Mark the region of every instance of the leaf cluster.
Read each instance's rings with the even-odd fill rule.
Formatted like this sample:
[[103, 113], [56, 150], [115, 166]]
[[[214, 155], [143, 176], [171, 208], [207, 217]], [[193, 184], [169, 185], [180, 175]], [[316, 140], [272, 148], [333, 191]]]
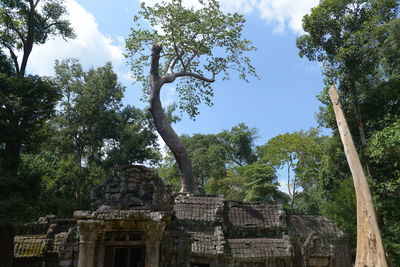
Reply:
[[[175, 86], [180, 98], [179, 108], [188, 113], [193, 119], [198, 113], [197, 106], [203, 102], [212, 106], [213, 89], [210, 83], [214, 82], [216, 75], [221, 74], [223, 79], [229, 79], [231, 70], [237, 71], [241, 79], [247, 80], [248, 76], [256, 76], [256, 72], [249, 59], [244, 53], [255, 49], [250, 42], [242, 37], [243, 26], [245, 21], [244, 17], [236, 13], [225, 14], [221, 11], [218, 2], [214, 0], [199, 1], [200, 7], [196, 9], [184, 7], [182, 0], [174, 0], [168, 3], [164, 2], [150, 6], [143, 4], [139, 15], [135, 17], [136, 27], [131, 29], [131, 33], [126, 42], [127, 53], [134, 79], [142, 84], [145, 96], [148, 97], [150, 87], [148, 74], [150, 63], [150, 52], [153, 44], [159, 44], [162, 48], [158, 73], [165, 83], [173, 82], [176, 78], [180, 78], [180, 82]], [[142, 24], [147, 21], [147, 25]]]
[[20, 68], [24, 63], [19, 64], [18, 59], [19, 52], [22, 52], [25, 63], [24, 69], [26, 67], [26, 63], [33, 45], [37, 45], [44, 44], [48, 39], [58, 35], [65, 39], [75, 37], [75, 33], [71, 27], [69, 22], [65, 17], [67, 10], [63, 4], [64, 0], [2, 0], [0, 3], [0, 47], [8, 51], [13, 61], [16, 73], [23, 72]]
[[[183, 135], [181, 138], [189, 154], [192, 161], [193, 171], [200, 191], [210, 194], [222, 194], [227, 199], [246, 201], [287, 202], [287, 196], [283, 193], [279, 192], [278, 187], [277, 179], [274, 168], [269, 164], [258, 162], [254, 142], [257, 137], [257, 129], [248, 127], [245, 123], [240, 123], [229, 130], [225, 130], [216, 134], [195, 134], [192, 136]], [[179, 174], [178, 169], [172, 155], [168, 155], [165, 162], [159, 169], [160, 176], [164, 178], [165, 182], [172, 184], [175, 190], [179, 190]]]

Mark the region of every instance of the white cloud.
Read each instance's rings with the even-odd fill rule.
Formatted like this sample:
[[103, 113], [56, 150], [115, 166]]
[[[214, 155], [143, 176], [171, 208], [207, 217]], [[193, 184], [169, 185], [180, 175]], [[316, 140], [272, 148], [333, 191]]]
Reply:
[[162, 104], [165, 108], [166, 107], [173, 104], [177, 101], [177, 95], [176, 88], [172, 86], [166, 86], [162, 92], [161, 99]]
[[262, 18], [270, 22], [276, 22], [277, 26], [276, 30], [280, 32], [284, 31], [287, 28], [297, 33], [302, 33], [302, 19], [305, 14], [309, 13], [312, 7], [316, 6], [319, 2], [319, 0], [302, 0], [304, 1], [296, 0], [259, 0], [258, 3], [257, 8], [261, 17]]
[[[255, 14], [269, 23], [273, 23], [276, 25], [275, 30], [277, 32], [282, 32], [288, 29], [296, 33], [302, 33], [302, 17], [306, 14], [310, 12], [310, 9], [318, 4], [320, 0], [220, 0], [221, 6], [226, 10], [237, 12], [244, 14]], [[184, 0], [184, 6], [198, 6], [198, 0]], [[148, 5], [152, 5], [162, 1], [160, 0], [140, 0]]]
[[124, 58], [123, 53], [123, 47], [119, 36], [114, 41], [112, 38], [101, 33], [99, 29], [94, 15], [86, 10], [74, 0], [67, 0], [65, 4], [68, 11], [68, 18], [77, 35], [77, 39], [70, 39], [66, 42], [60, 37], [48, 41], [43, 45], [34, 47], [28, 63], [28, 71], [40, 75], [52, 75], [54, 72], [53, 68], [55, 59], [61, 60], [70, 57], [79, 58], [84, 67], [93, 66], [97, 66], [104, 65], [106, 61], [111, 61], [116, 69], [122, 64]]

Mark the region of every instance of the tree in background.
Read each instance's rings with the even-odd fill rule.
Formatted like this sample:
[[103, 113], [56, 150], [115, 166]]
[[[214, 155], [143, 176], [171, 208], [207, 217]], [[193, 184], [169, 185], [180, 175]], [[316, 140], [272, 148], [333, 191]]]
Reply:
[[[50, 38], [58, 35], [66, 39], [75, 37], [73, 30], [70, 26], [69, 21], [65, 19], [66, 13], [66, 9], [63, 4], [63, 0], [18, 0], [12, 1], [8, 0], [4, 0], [0, 2], [0, 47], [8, 52], [12, 60], [15, 74], [21, 77], [25, 75], [28, 60], [34, 45], [44, 44]], [[21, 54], [22, 58], [20, 61], [17, 57]]]
[[[398, 14], [398, 1], [392, 0], [365, 0], [359, 1], [349, 0], [345, 1], [325, 0], [312, 10], [311, 14], [304, 17], [303, 26], [306, 34], [298, 38], [297, 43], [300, 50], [300, 56], [305, 56], [311, 60], [317, 60], [322, 62], [326, 85], [319, 97], [323, 105], [319, 117], [320, 124], [329, 128], [333, 129], [333, 137], [326, 148], [330, 153], [325, 153], [321, 167], [321, 173], [326, 174], [324, 179], [320, 180], [328, 206], [335, 205], [334, 200], [330, 196], [340, 195], [347, 190], [345, 181], [350, 175], [348, 167], [343, 165], [339, 159], [343, 158], [339, 136], [332, 109], [326, 91], [333, 83], [337, 83], [347, 120], [351, 131], [359, 134], [353, 135], [364, 165], [370, 177], [370, 185], [376, 205], [378, 220], [388, 252], [395, 264], [400, 265], [398, 230], [400, 219], [397, 213], [393, 207], [398, 204], [399, 199], [398, 188], [392, 186], [396, 184], [399, 167], [388, 159], [384, 164], [377, 158], [378, 152], [385, 148], [385, 142], [377, 141], [380, 134], [391, 132], [400, 114], [399, 67], [400, 30]], [[335, 216], [327, 216], [337, 220], [343, 229], [349, 229], [346, 214], [337, 212]], [[322, 207], [321, 210], [325, 212], [329, 210]], [[387, 141], [392, 140], [387, 135]]]
[[256, 128], [250, 128], [244, 123], [240, 123], [237, 125], [232, 127], [230, 131], [223, 131], [217, 135], [218, 139], [222, 142], [228, 163], [231, 166], [241, 166], [254, 163], [258, 159], [254, 149], [255, 147], [255, 141], [258, 137]]
[[318, 178], [319, 162], [320, 162], [322, 153], [320, 144], [321, 140], [318, 136], [318, 130], [312, 129], [307, 132], [302, 132], [304, 131], [283, 134], [272, 138], [263, 146], [257, 147], [261, 162], [270, 163], [275, 169], [286, 168], [287, 174], [287, 186], [291, 201], [291, 210], [294, 211], [296, 196], [298, 193], [298, 189], [310, 186]]
[[44, 122], [53, 114], [54, 108], [60, 96], [59, 91], [54, 84], [47, 80], [38, 76], [16, 77], [1, 73], [0, 76], [0, 125], [2, 130], [0, 134], [0, 144], [4, 144], [0, 150], [0, 163], [3, 169], [15, 174], [18, 169], [20, 155], [22, 149], [28, 150], [34, 147], [34, 143], [40, 142], [40, 132]]
[[[396, 16], [397, 0], [365, 0], [359, 1], [349, 0], [343, 1], [327, 0], [321, 2], [317, 7], [313, 8], [311, 14], [304, 16], [303, 21], [303, 28], [306, 33], [297, 39], [297, 45], [300, 50], [300, 57], [306, 56], [310, 60], [315, 60], [323, 62], [324, 68], [325, 81], [328, 87], [333, 84], [338, 84], [338, 89], [343, 100], [344, 106], [348, 106], [347, 112], [352, 112], [359, 135], [359, 141], [364, 147], [366, 144], [365, 121], [362, 114], [360, 105], [362, 105], [370, 87], [374, 81], [368, 77], [375, 75], [380, 66], [378, 49], [385, 37], [385, 29], [388, 22]], [[330, 118], [329, 125], [334, 128], [334, 119]]]
[[28, 170], [20, 163], [21, 153], [35, 153], [40, 145], [45, 142], [43, 128], [49, 118], [53, 113], [56, 102], [59, 98], [59, 92], [53, 84], [46, 80], [37, 76], [15, 77], [0, 72], [0, 191], [0, 245], [1, 249], [0, 256], [0, 266], [11, 266], [13, 260], [14, 244], [14, 225], [25, 222], [38, 215], [33, 207], [38, 204], [38, 197], [41, 191], [41, 178], [38, 172]]
[[271, 165], [260, 163], [255, 163], [246, 165], [238, 166], [229, 169], [226, 176], [218, 179], [214, 178], [210, 180], [207, 190], [212, 194], [217, 194], [224, 195], [225, 199], [243, 201], [257, 202], [278, 203], [284, 204], [288, 203], [289, 197], [284, 193], [279, 191], [278, 186], [277, 177], [274, 169]]
[[[58, 92], [48, 80], [35, 76], [25, 77], [28, 60], [34, 45], [45, 43], [50, 37], [60, 35], [65, 39], [75, 37], [68, 21], [64, 18], [66, 11], [61, 0], [11, 0], [2, 0], [0, 4], [0, 66], [2, 84], [1, 89], [1, 107], [0, 121], [3, 125], [0, 143], [1, 162], [0, 171], [0, 192], [11, 192], [16, 189], [12, 198], [5, 197], [5, 201], [19, 199], [14, 205], [5, 205], [2, 198], [2, 207], [7, 207], [11, 210], [21, 212], [15, 212], [5, 221], [0, 224], [1, 236], [8, 236], [1, 240], [0, 266], [11, 266], [13, 249], [13, 232], [10, 226], [12, 222], [21, 221], [24, 216], [29, 213], [18, 209], [24, 206], [22, 202], [31, 203], [33, 199], [29, 197], [34, 190], [34, 186], [28, 188], [20, 183], [26, 180], [29, 174], [19, 169], [21, 151], [34, 147], [35, 141], [40, 140], [42, 132], [39, 126], [54, 113], [49, 111], [54, 107], [55, 97]], [[31, 180], [39, 183], [38, 177], [32, 172]], [[12, 76], [22, 78], [16, 80]], [[29, 142], [25, 142], [30, 138]]]
[[72, 182], [74, 190], [76, 205], [76, 209], [82, 209], [82, 191], [92, 184], [87, 178], [86, 171], [97, 163], [103, 155], [103, 148], [105, 140], [110, 138], [115, 135], [117, 115], [117, 110], [122, 106], [121, 102], [124, 88], [117, 82], [117, 76], [112, 70], [112, 65], [108, 63], [104, 66], [84, 72], [78, 61], [70, 59], [62, 62], [56, 62], [55, 69], [55, 80], [58, 86], [62, 89], [64, 97], [60, 103], [60, 111], [55, 121], [57, 134], [56, 137], [62, 154], [70, 155], [73, 162], [71, 170], [75, 178]]
[[143, 162], [150, 158], [156, 161], [158, 154], [154, 148], [157, 144], [154, 129], [149, 123], [147, 115], [142, 111], [129, 106], [122, 109], [122, 100], [124, 88], [118, 81], [117, 75], [113, 72], [111, 64], [107, 62], [104, 66], [83, 71], [79, 61], [72, 59], [55, 63], [55, 83], [62, 89], [63, 97], [59, 104], [60, 108], [54, 121], [54, 143], [61, 161], [65, 162], [58, 167], [65, 168], [69, 174], [75, 197], [76, 209], [82, 209], [83, 194], [87, 197], [89, 189], [104, 178], [111, 168], [117, 165], [130, 164], [137, 162]]
[[[66, 11], [62, 0], [52, 0], [48, 1], [34, 0], [28, 0], [26, 1], [19, 0], [15, 1], [0, 1], [0, 41], [1, 57], [5, 58], [3, 66], [7, 66], [2, 73], [12, 76], [25, 77], [28, 60], [34, 45], [43, 44], [50, 38], [54, 36], [61, 36], [65, 39], [75, 37], [73, 30], [70, 26], [70, 23], [65, 19]], [[23, 122], [13, 129], [17, 134], [16, 138], [11, 137], [9, 142], [5, 142], [5, 148], [10, 164], [4, 168], [6, 169], [12, 168], [13, 173], [18, 169], [19, 158], [22, 145], [23, 133], [30, 133], [26, 126], [35, 123], [27, 121], [25, 117]], [[30, 101], [22, 101], [17, 109], [29, 109], [33, 112], [34, 105], [28, 106], [22, 106], [25, 104], [30, 105]], [[39, 86], [32, 85], [32, 89], [26, 88], [25, 90], [31, 90], [33, 94], [36, 94], [36, 98], [40, 96], [40, 92], [33, 92], [33, 90], [40, 90]], [[18, 110], [12, 111], [10, 105], [7, 109], [9, 113], [18, 113]], [[13, 80], [17, 83], [26, 83], [26, 81], [21, 81]], [[9, 58], [5, 57], [5, 53], [9, 55]], [[23, 95], [19, 97], [28, 97]], [[45, 98], [42, 102], [46, 102]], [[33, 79], [32, 77], [27, 79]], [[48, 85], [47, 88], [52, 85]], [[8, 93], [14, 93], [9, 91]]]
[[[215, 179], [219, 179], [227, 175], [227, 163], [228, 161], [226, 153], [226, 148], [217, 134], [194, 134], [193, 136], [183, 135], [180, 137], [189, 154], [192, 161], [193, 171], [196, 178], [196, 183], [200, 192], [207, 192], [206, 188], [210, 180]], [[169, 152], [164, 159], [164, 164], [160, 165], [159, 172], [160, 176], [164, 178], [167, 183], [171, 184], [174, 190], [178, 191], [181, 186], [181, 181], [179, 178], [179, 169], [173, 156]]]
[[[243, 123], [238, 124], [229, 130], [225, 130], [216, 134], [195, 134], [192, 136], [183, 135], [181, 138], [192, 160], [194, 175], [198, 179], [199, 191], [209, 194], [215, 194], [224, 195], [226, 199], [246, 201], [254, 201], [277, 202], [286, 203], [286, 198], [284, 193], [279, 192], [278, 187], [277, 178], [274, 170], [271, 165], [256, 162], [257, 160], [254, 141], [257, 137], [257, 130], [249, 127]], [[176, 190], [180, 188], [179, 172], [175, 162], [171, 155], [167, 155], [165, 162], [159, 169], [160, 176]]]
[[[243, 56], [244, 52], [255, 50], [251, 42], [242, 38], [241, 34], [245, 20], [240, 14], [225, 14], [220, 11], [218, 2], [214, 0], [199, 1], [200, 9], [187, 8], [182, 4], [182, 0], [174, 0], [170, 3], [157, 4], [152, 7], [142, 4], [142, 8], [135, 20], [137, 22], [142, 19], [148, 22], [153, 29], [149, 30], [140, 27], [133, 29], [126, 43], [132, 71], [136, 80], [142, 82], [144, 92], [150, 102], [150, 111], [154, 120], [155, 127], [173, 154], [176, 160], [180, 171], [182, 182], [181, 192], [195, 192], [196, 188], [191, 161], [183, 143], [167, 121], [160, 100], [160, 92], [164, 84], [176, 82], [177, 77], [181, 81], [175, 85], [180, 98], [179, 107], [188, 113], [192, 118], [198, 114], [197, 106], [202, 102], [211, 105], [211, 98], [213, 94], [212, 84], [218, 74], [222, 74], [224, 79], [228, 79], [231, 70], [238, 71], [240, 78], [247, 80], [247, 75], [256, 75], [248, 57]], [[152, 46], [151, 55], [147, 49]], [[147, 74], [148, 68], [150, 72], [150, 80]]]
[[[380, 215], [380, 222], [385, 228], [385, 240], [388, 248], [394, 255], [398, 255], [400, 250], [400, 215], [397, 210], [400, 199], [400, 120], [389, 125], [382, 130], [375, 132], [369, 140], [367, 151], [370, 156], [376, 174], [371, 182], [376, 193], [374, 197], [377, 204], [377, 209]], [[393, 257], [396, 264], [400, 263], [398, 258]]]

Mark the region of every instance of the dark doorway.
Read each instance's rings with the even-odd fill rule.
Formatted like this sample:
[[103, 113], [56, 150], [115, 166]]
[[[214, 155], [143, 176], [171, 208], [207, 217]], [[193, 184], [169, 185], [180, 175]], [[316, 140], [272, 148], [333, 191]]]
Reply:
[[119, 267], [144, 267], [145, 265], [145, 247], [143, 246], [127, 247], [119, 247], [115, 246], [117, 247], [112, 247], [110, 248], [112, 252], [112, 256], [113, 257], [109, 258], [106, 257], [106, 262], [112, 260], [112, 264], [106, 264], [106, 266]]
[[210, 267], [210, 265], [208, 264], [195, 263], [191, 263], [191, 267]]

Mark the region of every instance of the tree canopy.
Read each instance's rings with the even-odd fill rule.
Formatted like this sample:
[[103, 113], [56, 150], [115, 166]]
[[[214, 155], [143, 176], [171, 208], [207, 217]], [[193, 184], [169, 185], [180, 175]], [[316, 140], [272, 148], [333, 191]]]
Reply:
[[[279, 191], [276, 173], [272, 165], [258, 162], [254, 140], [258, 137], [256, 128], [251, 128], [242, 122], [228, 130], [224, 130], [216, 134], [195, 134], [191, 136], [186, 135], [180, 136], [185, 145], [192, 160], [194, 173], [197, 180], [197, 184], [200, 192], [211, 194], [217, 194], [224, 195], [226, 199], [249, 201], [262, 201], [275, 203], [278, 202], [286, 204], [287, 200], [286, 194]], [[158, 169], [160, 176], [164, 178], [165, 182], [171, 184], [173, 188], [178, 189], [180, 184], [178, 170], [175, 162], [171, 155], [167, 155], [164, 164]]]
[[[51, 37], [59, 35], [65, 39], [75, 37], [74, 32], [65, 16], [67, 12], [62, 0], [4, 0], [0, 2], [0, 46], [9, 52], [14, 66], [14, 70], [17, 75], [24, 76], [30, 54], [34, 45], [44, 43]], [[21, 52], [22, 59], [17, 58]]]
[[[153, 44], [159, 44], [162, 48], [158, 70], [165, 83], [174, 82], [176, 78], [183, 78], [175, 84], [180, 99], [179, 107], [193, 117], [198, 114], [197, 106], [203, 101], [207, 104], [212, 105], [213, 90], [211, 83], [215, 81], [217, 75], [221, 74], [223, 79], [229, 79], [232, 70], [238, 71], [240, 78], [247, 80], [249, 75], [256, 75], [254, 67], [250, 63], [250, 59], [243, 53], [255, 50], [250, 41], [243, 38], [242, 33], [245, 20], [243, 16], [236, 13], [232, 14], [226, 14], [221, 11], [219, 3], [214, 0], [199, 1], [200, 8], [196, 9], [184, 6], [181, 0], [174, 0], [152, 6], [148, 6], [142, 3], [142, 8], [134, 19], [136, 24], [126, 42], [127, 54], [131, 66], [132, 76], [138, 81], [142, 83], [145, 97], [149, 97], [150, 89], [148, 76], [151, 60], [150, 49]], [[149, 23], [150, 29], [143, 25], [144, 20]]]
[[[390, 153], [392, 145], [396, 143], [396, 136], [393, 131], [398, 120], [399, 110], [399, 62], [397, 56], [399, 52], [399, 33], [398, 0], [348, 0], [344, 1], [332, 0], [324, 0], [303, 18], [303, 28], [306, 33], [297, 39], [297, 45], [300, 51], [300, 56], [323, 62], [323, 73], [326, 86], [319, 96], [323, 105], [318, 116], [320, 124], [333, 130], [333, 137], [327, 142], [319, 171], [321, 178], [318, 183], [321, 190], [326, 195], [320, 205], [319, 212], [338, 221], [343, 229], [355, 230], [349, 225], [351, 221], [341, 210], [340, 206], [333, 208], [334, 205], [339, 205], [343, 203], [338, 197], [351, 191], [346, 181], [350, 175], [348, 167], [342, 163], [344, 157], [331, 104], [327, 96], [327, 88], [336, 83], [338, 87], [346, 117], [364, 166], [369, 176], [370, 185], [376, 205], [378, 219], [389, 254], [398, 266], [398, 246], [400, 242], [398, 232], [399, 216], [391, 211], [398, 201], [398, 196], [393, 190], [398, 190], [397, 179], [398, 166], [392, 161], [387, 159], [383, 165], [383, 154]], [[349, 236], [354, 239], [355, 232]]]

